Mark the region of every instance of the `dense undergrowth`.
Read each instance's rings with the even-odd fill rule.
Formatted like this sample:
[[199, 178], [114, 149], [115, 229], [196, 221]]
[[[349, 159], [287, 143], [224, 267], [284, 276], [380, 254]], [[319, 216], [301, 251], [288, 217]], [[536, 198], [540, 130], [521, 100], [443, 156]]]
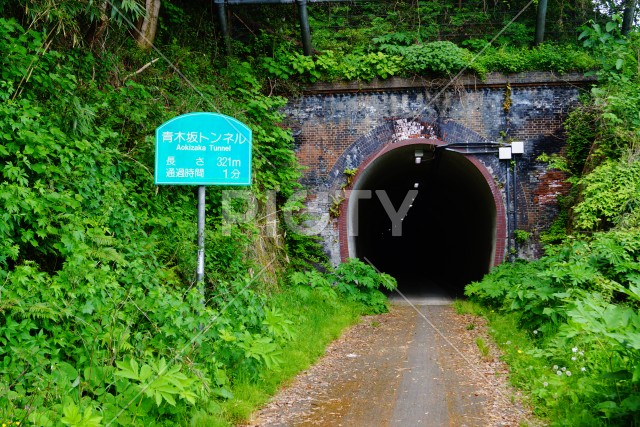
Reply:
[[[231, 64], [223, 73], [200, 78], [196, 72], [209, 62], [192, 63], [188, 83], [163, 66], [139, 80], [120, 66], [132, 49], [101, 57], [80, 49], [61, 51], [46, 47], [47, 35], [22, 28], [15, 20], [0, 20], [1, 83], [0, 154], [3, 164], [0, 194], [2, 209], [0, 260], [1, 266], [0, 421], [39, 425], [157, 425], [184, 424], [192, 417], [193, 407], [231, 398], [238, 381], [259, 381], [267, 370], [278, 370], [284, 363], [282, 348], [294, 338], [293, 314], [268, 296], [278, 288], [278, 245], [261, 236], [259, 223], [234, 227], [229, 236], [221, 231], [220, 190], [210, 190], [207, 246], [209, 269], [204, 295], [193, 283], [194, 195], [190, 188], [157, 188], [153, 187], [153, 128], [170, 117], [187, 111], [212, 108], [240, 118], [255, 130], [254, 193], [258, 195], [275, 188], [285, 197], [295, 189], [299, 171], [291, 147], [291, 135], [277, 125], [282, 98], [263, 96], [259, 82], [243, 63]], [[352, 277], [344, 280], [343, 289], [322, 294], [327, 312], [339, 291], [351, 302], [360, 294]], [[351, 313], [367, 310], [368, 299], [362, 297]], [[339, 271], [370, 268], [353, 262]], [[303, 237], [284, 242], [299, 247]], [[379, 296], [370, 307], [381, 310]]]
[[592, 70], [596, 64], [592, 56], [574, 46], [546, 44], [532, 49], [507, 46], [496, 47], [483, 47], [477, 51], [472, 51], [448, 41], [434, 41], [415, 45], [410, 39], [401, 44], [395, 44], [392, 38], [381, 37], [373, 40], [370, 51], [358, 53], [326, 50], [313, 59], [296, 52], [293, 46], [282, 46], [271, 56], [262, 58], [258, 66], [275, 79], [295, 79], [305, 82], [345, 80], [346, 81], [359, 80], [368, 81], [374, 78], [384, 79], [395, 76], [402, 77], [422, 76], [433, 77], [451, 77], [462, 72], [478, 75], [483, 80], [489, 72], [517, 73], [531, 70], [552, 71], [562, 74], [573, 71], [582, 72]]
[[[586, 12], [578, 5], [552, 6], [549, 19], [555, 19], [562, 33], [549, 37], [548, 43], [532, 48], [535, 14], [535, 10], [530, 3], [518, 1], [494, 5], [492, 11], [483, 2], [417, 2], [399, 1], [392, 4], [373, 2], [361, 2], [347, 6], [312, 6], [311, 19], [314, 53], [312, 57], [303, 55], [297, 41], [299, 31], [290, 20], [280, 20], [277, 37], [272, 36], [268, 28], [258, 27], [255, 32], [255, 38], [250, 46], [237, 46], [238, 51], [244, 49], [256, 57], [255, 65], [276, 82], [291, 81], [306, 83], [318, 81], [355, 80], [367, 81], [377, 78], [425, 76], [430, 77], [451, 77], [461, 72], [478, 75], [482, 79], [490, 72], [512, 73], [533, 70], [543, 70], [561, 73], [593, 70], [596, 65], [594, 58], [577, 43], [578, 27], [586, 22], [587, 17], [573, 27], [562, 27], [577, 16]], [[517, 11], [523, 12], [515, 22], [510, 22], [510, 17], [516, 15]], [[483, 29], [470, 35], [470, 27]], [[263, 10], [269, 20], [269, 10]]]
[[61, 30], [59, 26], [83, 20], [84, 6], [68, 3], [72, 8], [55, 10], [66, 19], [54, 14], [31, 26], [50, 28], [49, 32], [23, 26], [15, 19], [0, 19], [0, 159], [2, 176], [0, 197], [0, 423], [14, 425], [57, 426], [229, 424], [244, 420], [279, 384], [313, 361], [326, 343], [362, 313], [386, 311], [386, 299], [377, 287], [393, 288], [396, 281], [355, 260], [319, 274], [310, 266], [323, 264], [323, 255], [314, 239], [280, 229], [273, 238], [265, 232], [266, 222], [259, 220], [223, 227], [222, 188], [208, 188], [206, 234], [207, 272], [203, 289], [195, 283], [195, 192], [191, 187], [154, 187], [154, 128], [176, 115], [193, 111], [216, 111], [235, 117], [252, 127], [254, 139], [252, 194], [257, 198], [260, 212], [266, 212], [267, 192], [276, 191], [278, 211], [299, 209], [285, 200], [297, 189], [300, 170], [294, 155], [291, 134], [280, 123], [284, 98], [266, 95], [260, 78], [247, 62], [232, 59], [220, 61], [174, 39], [161, 46], [162, 54], [171, 61], [157, 62], [157, 52], [140, 51], [113, 20], [112, 36], [102, 40], [108, 45], [92, 49], [76, 42], [80, 34]]
[[573, 111], [567, 122], [568, 142], [565, 156], [553, 159], [553, 165], [566, 171], [574, 185], [571, 195], [564, 201], [566, 212], [547, 235], [546, 256], [534, 262], [519, 262], [498, 267], [480, 282], [468, 286], [465, 293], [492, 310], [488, 315], [512, 369], [512, 380], [529, 393], [537, 413], [554, 425], [578, 426], [605, 425], [631, 426], [640, 424], [640, 225], [639, 219], [640, 175], [639, 149], [640, 137], [640, 79], [638, 67], [639, 38], [636, 32], [622, 39], [615, 20], [606, 26], [593, 25], [585, 30], [582, 37], [586, 46], [600, 62], [598, 74], [600, 82], [584, 100], [584, 105]]

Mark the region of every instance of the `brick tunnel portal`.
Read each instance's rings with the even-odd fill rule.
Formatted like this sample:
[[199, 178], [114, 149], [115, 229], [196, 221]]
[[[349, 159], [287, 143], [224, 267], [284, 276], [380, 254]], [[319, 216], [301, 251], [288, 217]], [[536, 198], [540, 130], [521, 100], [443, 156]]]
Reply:
[[[358, 176], [353, 190], [371, 190], [371, 198], [349, 198], [349, 255], [368, 260], [379, 269], [397, 278], [400, 292], [412, 294], [434, 294], [449, 297], [461, 297], [466, 284], [479, 279], [488, 272], [493, 262], [496, 243], [496, 204], [491, 188], [483, 175], [473, 163], [463, 155], [430, 145], [406, 145], [389, 151], [373, 160]], [[394, 235], [389, 203], [396, 214], [396, 224], [400, 224]], [[402, 202], [408, 210], [399, 223]], [[421, 162], [416, 164], [416, 150], [422, 150]], [[407, 196], [411, 190], [418, 190], [411, 196]], [[385, 193], [389, 198], [385, 209]]]

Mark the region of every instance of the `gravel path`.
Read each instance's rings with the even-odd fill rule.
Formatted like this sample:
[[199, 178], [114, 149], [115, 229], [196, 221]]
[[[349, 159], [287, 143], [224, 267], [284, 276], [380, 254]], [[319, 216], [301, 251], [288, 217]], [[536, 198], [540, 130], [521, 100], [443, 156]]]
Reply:
[[[364, 426], [519, 426], [523, 420], [533, 423], [530, 411], [518, 403], [518, 394], [507, 385], [507, 366], [500, 361], [497, 349], [491, 344], [484, 319], [469, 315], [456, 314], [450, 305], [400, 305], [395, 303], [388, 314], [364, 317], [360, 323], [346, 331], [343, 336], [331, 344], [323, 357], [314, 366], [300, 374], [262, 409], [255, 414], [248, 426]], [[480, 337], [488, 346], [489, 354], [481, 354], [476, 341]]]

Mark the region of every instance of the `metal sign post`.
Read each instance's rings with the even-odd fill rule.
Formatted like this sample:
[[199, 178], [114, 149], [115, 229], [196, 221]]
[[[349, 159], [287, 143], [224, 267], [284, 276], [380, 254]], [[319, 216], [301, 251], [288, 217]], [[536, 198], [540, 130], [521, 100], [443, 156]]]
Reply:
[[198, 185], [198, 231], [197, 240], [198, 250], [196, 279], [203, 293], [205, 254], [204, 237], [206, 185], [249, 186], [252, 180], [252, 131], [244, 124], [234, 118], [217, 113], [197, 112], [178, 116], [164, 123], [156, 129], [155, 173], [154, 179], [155, 185]]
[[206, 186], [198, 186], [198, 216], [197, 220], [198, 228], [197, 242], [198, 246], [197, 269], [196, 279], [198, 283], [202, 283], [204, 280], [204, 268], [205, 252], [204, 239], [205, 217], [205, 206]]

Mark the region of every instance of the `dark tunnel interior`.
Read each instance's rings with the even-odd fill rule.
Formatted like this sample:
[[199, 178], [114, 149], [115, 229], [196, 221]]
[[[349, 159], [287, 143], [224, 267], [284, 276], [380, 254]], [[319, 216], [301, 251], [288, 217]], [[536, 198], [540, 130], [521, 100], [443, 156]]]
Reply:
[[[350, 203], [351, 225], [357, 218], [357, 234], [351, 242], [355, 245], [355, 255], [362, 259], [366, 258], [378, 268], [396, 278], [401, 292], [414, 295], [435, 294], [448, 297], [462, 297], [465, 284], [479, 279], [488, 272], [492, 259], [496, 222], [496, 206], [489, 186], [480, 171], [461, 154], [441, 149], [434, 150], [432, 145], [412, 145], [397, 148], [376, 159], [361, 175], [354, 189], [371, 191], [371, 199], [358, 199], [357, 213], [353, 212]], [[385, 191], [396, 213], [410, 191], [416, 189], [415, 200], [406, 199], [410, 206], [403, 220], [396, 219], [398, 237], [393, 235], [392, 222], [383, 205], [384, 195], [379, 192]], [[416, 150], [423, 150], [422, 162], [415, 164]]]

